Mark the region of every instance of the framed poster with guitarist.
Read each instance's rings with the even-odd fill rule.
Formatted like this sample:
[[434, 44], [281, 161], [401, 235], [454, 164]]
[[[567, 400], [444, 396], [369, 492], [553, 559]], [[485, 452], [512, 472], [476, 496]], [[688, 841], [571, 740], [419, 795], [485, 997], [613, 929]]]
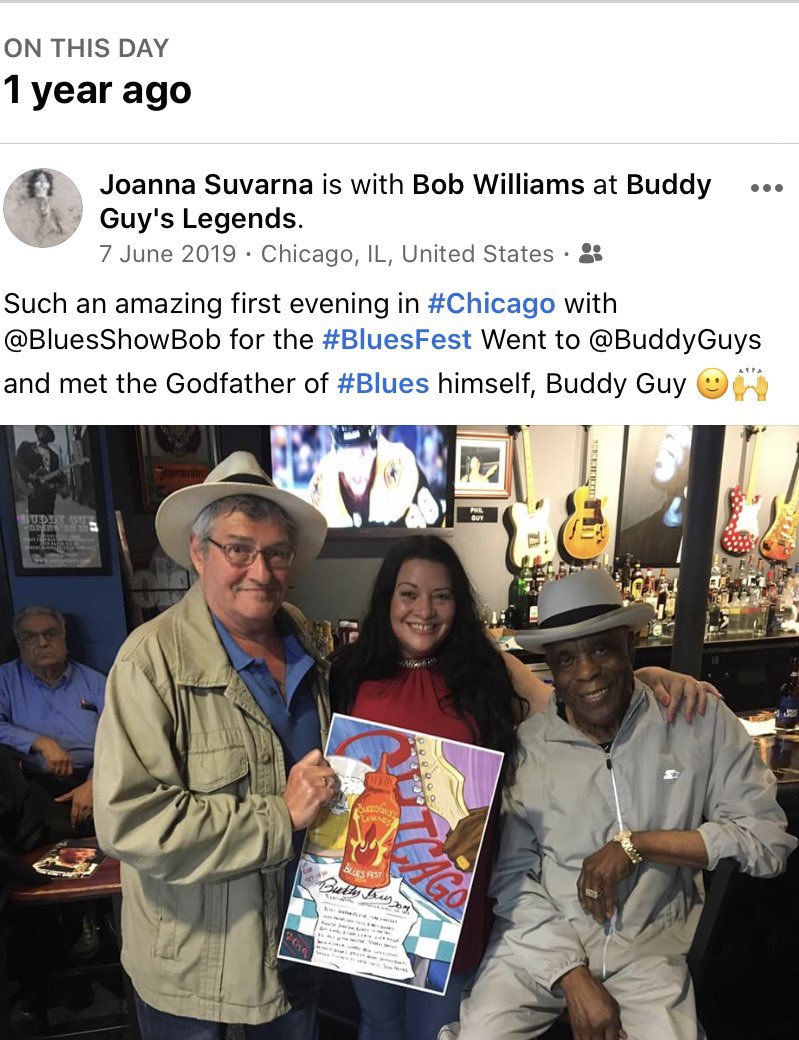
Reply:
[[619, 508], [618, 534], [615, 555], [620, 556], [628, 553], [643, 565], [653, 567], [674, 567], [680, 563], [692, 435], [692, 426], [630, 426], [625, 429]]
[[107, 537], [96, 431], [90, 426], [38, 425], [33, 426], [9, 426], [5, 428], [6, 455], [14, 499], [15, 533], [14, 556], [16, 573], [20, 575], [109, 574]]

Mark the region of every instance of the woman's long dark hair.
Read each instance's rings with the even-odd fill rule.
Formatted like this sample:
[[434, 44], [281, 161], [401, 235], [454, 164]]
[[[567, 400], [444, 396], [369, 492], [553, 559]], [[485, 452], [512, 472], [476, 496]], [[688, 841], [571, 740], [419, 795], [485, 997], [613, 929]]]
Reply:
[[442, 667], [452, 706], [458, 715], [473, 719], [479, 731], [474, 737], [482, 745], [506, 753], [502, 779], [510, 782], [517, 754], [516, 721], [526, 714], [527, 704], [515, 691], [501, 656], [484, 633], [479, 617], [473, 590], [459, 557], [446, 541], [433, 535], [414, 535], [392, 544], [375, 579], [368, 607], [357, 642], [340, 647], [333, 656], [330, 687], [334, 709], [346, 713], [351, 711], [359, 685], [365, 680], [387, 678], [396, 674], [400, 648], [391, 627], [390, 608], [400, 568], [407, 560], [423, 560], [444, 565], [449, 574], [455, 606], [452, 629], [440, 647]]

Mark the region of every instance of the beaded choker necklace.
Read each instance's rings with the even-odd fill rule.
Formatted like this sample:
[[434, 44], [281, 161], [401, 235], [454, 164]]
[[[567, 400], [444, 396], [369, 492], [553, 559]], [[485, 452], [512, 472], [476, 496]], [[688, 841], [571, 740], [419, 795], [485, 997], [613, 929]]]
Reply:
[[432, 656], [417, 658], [402, 658], [398, 659], [397, 663], [400, 668], [412, 670], [430, 667], [438, 663], [441, 659], [440, 655], [434, 655]]

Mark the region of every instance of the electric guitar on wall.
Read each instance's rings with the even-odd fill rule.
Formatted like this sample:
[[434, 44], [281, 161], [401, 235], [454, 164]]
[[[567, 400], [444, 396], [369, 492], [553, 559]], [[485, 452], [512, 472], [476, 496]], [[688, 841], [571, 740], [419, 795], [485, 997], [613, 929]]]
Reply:
[[756, 477], [760, 444], [760, 434], [766, 427], [746, 427], [746, 439], [755, 438], [746, 493], [745, 496], [739, 483], [729, 491], [730, 511], [730, 518], [722, 533], [720, 541], [722, 547], [729, 555], [742, 556], [754, 551], [759, 541], [759, 522], [758, 515], [761, 503], [761, 495], [755, 493]]
[[[773, 510], [774, 520], [760, 543], [760, 552], [767, 559], [783, 563], [792, 556], [796, 548], [796, 535], [799, 524], [799, 513], [797, 509], [799, 502], [799, 475], [797, 471], [799, 462], [796, 462], [792, 479], [793, 493], [788, 501], [786, 495], [777, 495], [774, 500]], [[797, 444], [797, 454], [799, 454], [799, 444]]]
[[567, 505], [569, 514], [560, 531], [560, 539], [562, 554], [575, 560], [588, 560], [599, 556], [607, 546], [610, 538], [610, 525], [604, 518], [603, 510], [607, 503], [607, 497], [597, 497], [596, 485], [598, 453], [598, 442], [593, 440], [591, 447], [587, 484], [576, 489], [569, 498]]
[[55, 480], [75, 468], [84, 464], [85, 460], [72, 462], [62, 466], [55, 470], [47, 472], [43, 469], [38, 470], [24, 477], [18, 472], [19, 481], [24, 487], [25, 493], [32, 494], [39, 488]]
[[509, 553], [510, 560], [516, 568], [521, 569], [525, 556], [532, 562], [539, 556], [542, 563], [553, 561], [555, 554], [555, 538], [549, 524], [550, 502], [546, 499], [536, 501], [534, 489], [531, 450], [528, 440], [529, 436], [529, 426], [521, 426], [521, 441], [525, 472], [526, 502], [517, 502], [510, 507], [509, 514], [512, 531]]

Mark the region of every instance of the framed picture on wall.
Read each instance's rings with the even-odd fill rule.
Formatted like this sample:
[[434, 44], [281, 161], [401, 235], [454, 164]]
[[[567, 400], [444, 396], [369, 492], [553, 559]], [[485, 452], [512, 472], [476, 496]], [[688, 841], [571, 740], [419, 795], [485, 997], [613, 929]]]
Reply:
[[21, 575], [109, 574], [108, 537], [105, 520], [106, 514], [96, 431], [94, 427], [71, 425], [5, 426], [5, 454], [14, 493], [15, 534], [13, 548], [16, 574]]
[[645, 567], [674, 567], [680, 563], [692, 434], [692, 426], [629, 426], [625, 430], [619, 502], [619, 514], [616, 556], [628, 553]]
[[173, 491], [203, 482], [217, 462], [217, 450], [215, 428], [210, 426], [140, 426], [136, 428], [143, 505], [146, 510], [154, 511], [163, 500]]
[[512, 451], [512, 437], [508, 434], [458, 432], [456, 443], [455, 474], [455, 497], [484, 498], [507, 498], [511, 495]]

